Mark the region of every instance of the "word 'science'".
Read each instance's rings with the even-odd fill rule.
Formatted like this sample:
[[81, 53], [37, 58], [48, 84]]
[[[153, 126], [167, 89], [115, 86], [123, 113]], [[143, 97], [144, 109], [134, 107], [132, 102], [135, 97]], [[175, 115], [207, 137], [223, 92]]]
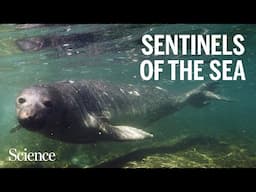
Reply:
[[52, 162], [56, 160], [56, 154], [53, 152], [39, 152], [41, 151], [36, 152], [28, 151], [27, 148], [24, 148], [23, 151], [17, 151], [17, 149], [15, 148], [10, 148], [8, 152], [9, 154], [9, 161], [30, 161], [28, 162], [44, 161], [42, 162], [50, 161]]

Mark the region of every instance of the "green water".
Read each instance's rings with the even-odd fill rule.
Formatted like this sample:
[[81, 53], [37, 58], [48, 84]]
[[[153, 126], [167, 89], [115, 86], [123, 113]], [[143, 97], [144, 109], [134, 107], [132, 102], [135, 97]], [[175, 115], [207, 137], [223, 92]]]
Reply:
[[[27, 29], [18, 29], [16, 24], [1, 24], [0, 29], [0, 85], [1, 89], [0, 112], [0, 142], [1, 146], [0, 155], [0, 167], [91, 167], [143, 148], [151, 148], [168, 145], [172, 146], [186, 138], [214, 138], [219, 143], [225, 143], [226, 148], [213, 144], [206, 145], [195, 139], [191, 145], [176, 151], [170, 152], [147, 154], [143, 157], [133, 159], [122, 166], [127, 167], [256, 167], [255, 155], [256, 137], [255, 122], [256, 72], [255, 63], [256, 25], [240, 25], [236, 24], [228, 25], [187, 24], [167, 25], [143, 25], [105, 24], [44, 26]], [[245, 37], [245, 44], [246, 52], [242, 57], [247, 79], [246, 81], [221, 81], [219, 89], [221, 94], [236, 101], [229, 103], [214, 102], [210, 105], [200, 109], [187, 107], [150, 125], [146, 129], [153, 133], [155, 137], [150, 140], [120, 143], [111, 142], [107, 143], [83, 144], [70, 144], [52, 140], [38, 134], [23, 129], [11, 135], [10, 130], [17, 124], [15, 112], [15, 99], [19, 92], [24, 88], [33, 84], [51, 82], [69, 79], [77, 80], [82, 79], [108, 80], [114, 83], [127, 83], [160, 86], [179, 94], [198, 86], [202, 82], [194, 81], [171, 81], [167, 73], [163, 74], [160, 81], [142, 81], [139, 72], [139, 64], [146, 57], [141, 54], [141, 36], [147, 33], [154, 34], [161, 33], [172, 34], [176, 33], [191, 34], [226, 34], [230, 35], [240, 33]], [[81, 43], [76, 38], [73, 47], [71, 42], [68, 48], [64, 47], [65, 41], [61, 44], [55, 43], [51, 46], [46, 47], [36, 51], [22, 51], [15, 42], [20, 39], [32, 37], [50, 37], [69, 36], [73, 34], [84, 34], [93, 36], [93, 40]], [[11, 146], [21, 151], [25, 147], [32, 151], [55, 151], [57, 155], [57, 162], [45, 163], [8, 162], [8, 151]], [[189, 56], [182, 56], [178, 59], [189, 59]], [[173, 59], [169, 56], [164, 59]]]

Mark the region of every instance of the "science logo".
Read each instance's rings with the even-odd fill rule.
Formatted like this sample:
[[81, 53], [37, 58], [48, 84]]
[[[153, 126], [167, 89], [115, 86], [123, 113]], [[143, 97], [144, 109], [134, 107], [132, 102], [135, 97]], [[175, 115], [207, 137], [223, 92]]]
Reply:
[[37, 151], [39, 152], [28, 151], [28, 149], [26, 148], [23, 149], [23, 151], [19, 151], [15, 148], [10, 148], [8, 151], [9, 156], [8, 160], [11, 161], [19, 161], [34, 162], [38, 162], [36, 161], [43, 162], [52, 162], [56, 161], [56, 155], [53, 151], [49, 152], [43, 152]]

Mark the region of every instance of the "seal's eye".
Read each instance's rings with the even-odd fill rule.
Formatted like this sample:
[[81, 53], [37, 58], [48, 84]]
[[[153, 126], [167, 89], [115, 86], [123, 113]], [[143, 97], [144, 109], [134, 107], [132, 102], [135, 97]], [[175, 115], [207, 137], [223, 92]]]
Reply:
[[21, 104], [25, 103], [26, 101], [26, 99], [21, 97], [18, 99], [18, 103]]
[[54, 107], [53, 106], [53, 105], [51, 101], [47, 100], [48, 101], [44, 101], [43, 104], [48, 108]]

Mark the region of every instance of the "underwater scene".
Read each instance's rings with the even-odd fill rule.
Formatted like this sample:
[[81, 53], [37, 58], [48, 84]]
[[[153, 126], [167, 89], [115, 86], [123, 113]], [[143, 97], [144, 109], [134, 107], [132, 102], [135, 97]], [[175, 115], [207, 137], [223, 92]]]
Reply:
[[[0, 24], [0, 143], [0, 168], [245, 168], [256, 167], [256, 129], [255, 125], [256, 71], [256, 25], [242, 24]], [[152, 51], [156, 51], [157, 39], [149, 39], [157, 34], [188, 34], [198, 35], [225, 34], [228, 40], [225, 48], [232, 50], [233, 42], [237, 44], [236, 54], [219, 55], [215, 54], [190, 54], [142, 54], [150, 50], [149, 41], [153, 44]], [[170, 77], [170, 65], [164, 64], [159, 78], [143, 79], [142, 75], [156, 74], [157, 69], [141, 68], [143, 60], [169, 60], [189, 60], [202, 59], [205, 63], [200, 74], [205, 80], [187, 79], [174, 79]], [[224, 69], [218, 74], [223, 77], [216, 82], [208, 76], [211, 70], [209, 63], [215, 59], [222, 61], [229, 59], [233, 61], [231, 69]], [[191, 40], [188, 44], [188, 52], [194, 48]], [[143, 42], [143, 36], [149, 34], [148, 43]], [[245, 39], [235, 39], [231, 38], [239, 34]], [[196, 71], [194, 67], [190, 77], [195, 77]], [[177, 75], [180, 69], [180, 63], [176, 65]], [[181, 53], [184, 46], [175, 51]], [[174, 41], [167, 46], [175, 47]], [[223, 78], [225, 71], [230, 77]], [[205, 50], [206, 44], [201, 43]], [[237, 53], [243, 49], [243, 54]], [[240, 64], [241, 69], [235, 68]]]

